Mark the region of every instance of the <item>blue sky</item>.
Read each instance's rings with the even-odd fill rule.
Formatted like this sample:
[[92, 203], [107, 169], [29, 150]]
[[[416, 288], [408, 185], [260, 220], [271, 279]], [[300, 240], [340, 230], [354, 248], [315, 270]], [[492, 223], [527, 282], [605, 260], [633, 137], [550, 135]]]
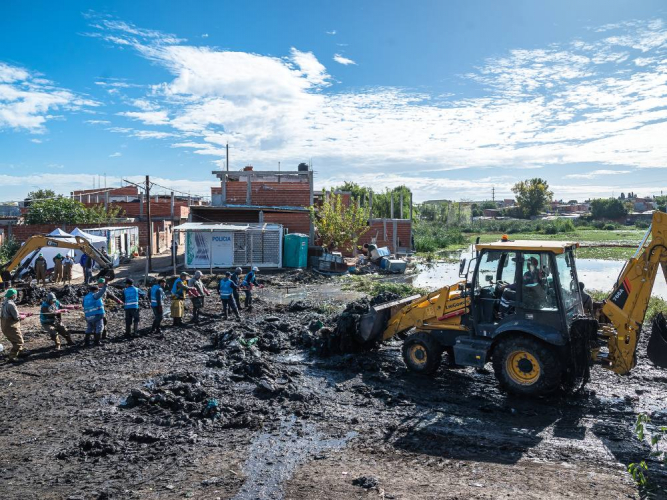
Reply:
[[90, 11], [90, 2], [3, 2], [0, 9], [0, 201], [19, 199], [36, 187], [51, 187], [60, 192], [92, 187], [106, 173], [107, 185], [117, 185], [122, 177], [136, 181], [149, 174], [166, 187], [206, 195], [215, 178], [209, 173], [224, 163], [224, 144], [229, 141], [231, 169], [251, 164], [260, 169], [295, 168], [300, 161], [313, 161], [318, 188], [351, 179], [379, 190], [404, 183], [413, 189], [416, 199], [486, 199], [495, 187], [497, 197], [508, 197], [516, 181], [536, 175], [548, 179], [558, 199], [582, 199], [634, 191], [644, 195], [667, 193], [667, 5], [660, 1], [543, 1], [443, 1], [193, 2], [114, 2]]

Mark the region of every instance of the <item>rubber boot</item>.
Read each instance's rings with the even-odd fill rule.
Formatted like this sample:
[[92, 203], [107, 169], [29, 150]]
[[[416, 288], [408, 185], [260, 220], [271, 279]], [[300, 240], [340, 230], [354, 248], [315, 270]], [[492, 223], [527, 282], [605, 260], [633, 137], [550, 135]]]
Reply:
[[91, 334], [85, 334], [84, 339], [84, 346], [89, 346], [90, 344], [90, 340]]
[[134, 323], [133, 330], [133, 335], [136, 337], [138, 337], [138, 324], [136, 323]]
[[74, 343], [69, 333], [65, 333], [67, 334], [63, 334], [64, 339], [65, 338], [67, 345], [71, 346], [75, 344]]
[[94, 337], [94, 343], [96, 346], [100, 346], [101, 334], [95, 334]]

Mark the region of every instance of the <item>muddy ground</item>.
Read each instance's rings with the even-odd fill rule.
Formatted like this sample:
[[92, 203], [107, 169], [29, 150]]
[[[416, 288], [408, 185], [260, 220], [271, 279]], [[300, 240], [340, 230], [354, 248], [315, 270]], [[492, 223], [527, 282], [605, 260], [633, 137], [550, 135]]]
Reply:
[[[319, 326], [333, 327], [332, 305], [303, 302], [289, 305], [263, 301], [241, 321], [220, 319], [218, 300], [208, 299], [201, 325], [165, 329], [164, 339], [146, 333], [152, 319], [150, 309], [142, 309], [140, 338], [123, 338], [123, 311], [109, 312], [111, 339], [101, 347], [67, 347], [56, 353], [32, 317], [23, 325], [31, 355], [17, 365], [0, 362], [0, 497], [4, 499], [123, 499], [220, 498], [255, 499], [394, 498], [398, 499], [539, 498], [638, 498], [640, 494], [625, 470], [626, 464], [648, 456], [648, 448], [632, 435], [637, 413], [651, 412], [656, 425], [667, 425], [666, 372], [653, 368], [645, 358], [645, 339], [641, 349], [639, 366], [625, 378], [597, 368], [583, 395], [526, 400], [509, 397], [500, 392], [491, 371], [441, 368], [433, 378], [409, 374], [401, 360], [399, 339], [374, 352], [323, 357], [318, 354]], [[655, 484], [666, 483], [655, 463], [649, 464]], [[73, 313], [65, 321], [72, 328], [81, 329], [84, 322]]]

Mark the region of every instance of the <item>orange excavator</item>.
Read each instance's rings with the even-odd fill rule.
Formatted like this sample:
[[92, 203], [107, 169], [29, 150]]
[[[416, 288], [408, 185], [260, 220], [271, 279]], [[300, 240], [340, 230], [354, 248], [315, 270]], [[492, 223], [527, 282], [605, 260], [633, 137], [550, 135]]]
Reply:
[[0, 283], [8, 283], [17, 289], [18, 296], [16, 301], [20, 303], [23, 299], [24, 291], [30, 284], [30, 280], [26, 281], [22, 278], [33, 260], [42, 248], [56, 248], [68, 250], [80, 250], [101, 267], [97, 277], [104, 277], [108, 279], [114, 279], [113, 264], [109, 257], [103, 254], [89, 243], [85, 238], [78, 236], [63, 238], [40, 235], [36, 235], [29, 238], [16, 253], [9, 262], [0, 265]]
[[[505, 237], [501, 241], [475, 245], [475, 255], [466, 268], [466, 259], [462, 260], [459, 274], [464, 280], [421, 297], [417, 296], [376, 306], [359, 320], [356, 336], [359, 341], [366, 343], [388, 339], [398, 334], [409, 333], [403, 344], [403, 360], [412, 371], [431, 374], [439, 367], [443, 353], [447, 352], [453, 365], [481, 367], [490, 361], [501, 387], [509, 392], [522, 395], [537, 395], [550, 392], [559, 387], [583, 387], [590, 375], [590, 367], [595, 364], [619, 374], [626, 374], [635, 367], [637, 345], [659, 266], [667, 279], [667, 214], [655, 211], [651, 224], [637, 250], [624, 266], [601, 310], [600, 320], [585, 314], [577, 272], [575, 256], [579, 243], [563, 241], [512, 241]], [[664, 330], [654, 326], [648, 355], [657, 366], [667, 367], [667, 341]]]

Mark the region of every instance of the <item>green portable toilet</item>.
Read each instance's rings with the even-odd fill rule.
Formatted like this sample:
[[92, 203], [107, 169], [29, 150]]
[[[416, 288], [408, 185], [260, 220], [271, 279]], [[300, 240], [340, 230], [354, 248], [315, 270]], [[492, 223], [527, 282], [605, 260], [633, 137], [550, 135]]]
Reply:
[[291, 268], [306, 268], [308, 259], [308, 250], [309, 236], [304, 234], [292, 233], [284, 236], [283, 261], [284, 267]]

